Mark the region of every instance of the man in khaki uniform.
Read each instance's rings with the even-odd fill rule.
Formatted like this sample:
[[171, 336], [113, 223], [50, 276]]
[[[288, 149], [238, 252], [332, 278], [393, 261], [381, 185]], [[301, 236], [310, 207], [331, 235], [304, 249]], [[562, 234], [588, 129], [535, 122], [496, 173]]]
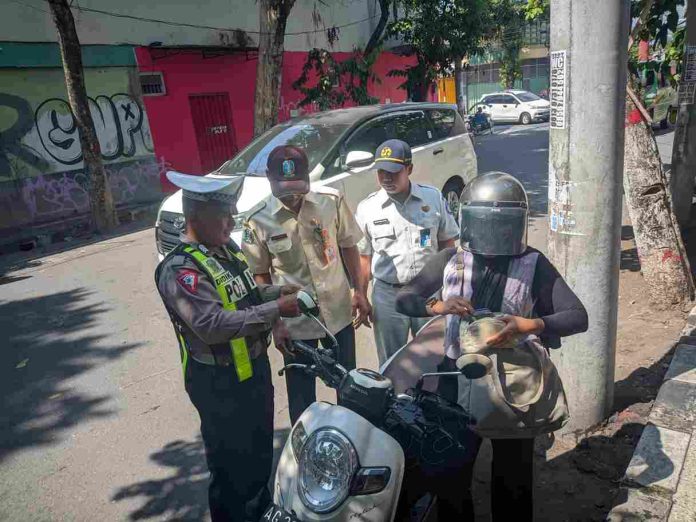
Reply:
[[212, 522], [242, 522], [259, 519], [259, 509], [265, 508], [270, 499], [267, 485], [271, 471], [273, 451], [273, 390], [269, 362], [266, 351], [270, 341], [269, 333], [280, 317], [299, 314], [296, 298], [297, 287], [275, 287], [257, 285], [238, 247], [229, 237], [233, 228], [236, 200], [243, 183], [243, 177], [196, 176], [167, 172], [168, 180], [183, 189], [183, 208], [187, 229], [181, 237], [181, 242], [157, 267], [155, 280], [164, 304], [171, 318], [179, 345], [183, 368], [185, 388], [201, 419], [201, 431], [211, 480], [209, 486], [209, 504]]
[[[359, 256], [357, 245], [362, 236], [359, 228], [343, 197], [338, 191], [328, 188], [309, 189], [308, 161], [305, 152], [296, 146], [278, 146], [270, 153], [267, 164], [268, 176], [273, 194], [252, 209], [244, 227], [242, 248], [258, 283], [282, 285], [298, 285], [316, 297], [321, 311], [321, 318], [339, 343], [338, 361], [349, 369], [355, 368], [355, 335], [352, 323], [355, 314], [357, 323], [372, 313], [362, 287]], [[289, 370], [286, 375], [290, 417], [293, 424], [310, 404], [316, 400], [315, 379], [298, 370]], [[319, 340], [326, 346], [325, 334], [314, 322], [303, 316], [286, 320], [275, 327], [273, 332], [276, 345], [287, 346], [290, 338], [305, 341], [316, 346]], [[344, 269], [344, 263], [356, 288], [351, 298], [350, 285]], [[285, 354], [286, 362], [305, 362], [300, 358]]]

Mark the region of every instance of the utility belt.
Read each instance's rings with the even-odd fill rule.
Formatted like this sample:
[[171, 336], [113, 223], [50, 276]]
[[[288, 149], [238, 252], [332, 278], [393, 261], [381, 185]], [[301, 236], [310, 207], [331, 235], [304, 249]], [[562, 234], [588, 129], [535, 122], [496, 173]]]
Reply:
[[[198, 353], [189, 349], [188, 346], [183, 346], [181, 351], [186, 350], [187, 356], [199, 363], [210, 366], [218, 366], [223, 367], [234, 366], [235, 362], [228, 345], [223, 345], [220, 350], [210, 345], [210, 353]], [[249, 351], [251, 362], [263, 354], [270, 344], [270, 334], [260, 336], [246, 337], [245, 341]]]

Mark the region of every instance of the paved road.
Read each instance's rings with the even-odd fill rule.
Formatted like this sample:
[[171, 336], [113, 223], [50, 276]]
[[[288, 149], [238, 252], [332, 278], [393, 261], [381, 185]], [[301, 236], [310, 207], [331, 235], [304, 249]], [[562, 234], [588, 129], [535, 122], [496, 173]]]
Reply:
[[[2, 418], [0, 422], [0, 520], [113, 520], [170, 519], [205, 520], [207, 476], [196, 415], [183, 390], [175, 338], [151, 280], [156, 261], [151, 228], [23, 263], [12, 271], [1, 267], [8, 259], [0, 259], [0, 330], [4, 339], [0, 375]], [[496, 135], [476, 138], [480, 170], [505, 170], [518, 176], [529, 189], [536, 218], [532, 232], [532, 245], [542, 247], [545, 240], [545, 210], [548, 137], [546, 125], [496, 127]], [[276, 377], [276, 445], [280, 447], [289, 426], [284, 382]], [[358, 331], [358, 364], [375, 368], [376, 358], [370, 331]], [[273, 366], [278, 369], [280, 359], [272, 349]], [[322, 390], [321, 397], [330, 398], [328, 390]]]

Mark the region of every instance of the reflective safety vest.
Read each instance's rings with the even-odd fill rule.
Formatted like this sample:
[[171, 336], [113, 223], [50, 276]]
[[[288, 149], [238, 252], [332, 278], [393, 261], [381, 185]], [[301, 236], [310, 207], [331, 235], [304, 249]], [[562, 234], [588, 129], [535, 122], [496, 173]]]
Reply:
[[[227, 269], [215, 258], [208, 255], [196, 247], [186, 244], [181, 244], [172, 253], [184, 254], [191, 258], [198, 268], [206, 274], [216, 288], [225, 310], [234, 311], [262, 303], [258, 288], [248, 267], [245, 256], [240, 252], [232, 248], [224, 247], [233, 257], [228, 263], [235, 265], [234, 273]], [[241, 337], [229, 340], [229, 348], [239, 382], [243, 382], [253, 376], [253, 370], [248, 348], [247, 339], [261, 341], [263, 336], [256, 336], [248, 338]], [[180, 327], [175, 324], [177, 336], [180, 345], [183, 369], [185, 374], [188, 361], [189, 351]]]

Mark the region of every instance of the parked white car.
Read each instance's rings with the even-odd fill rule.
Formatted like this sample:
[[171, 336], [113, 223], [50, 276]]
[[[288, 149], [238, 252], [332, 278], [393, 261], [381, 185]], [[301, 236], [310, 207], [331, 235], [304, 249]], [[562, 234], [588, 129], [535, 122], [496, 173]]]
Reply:
[[528, 124], [534, 121], [548, 121], [550, 114], [550, 102], [530, 92], [519, 90], [509, 90], [507, 91], [488, 94], [482, 97], [481, 100], [474, 108], [482, 106], [484, 112], [488, 114], [495, 123], [510, 122], [518, 122], [524, 124]]
[[[403, 103], [340, 109], [301, 117], [277, 125], [253, 141], [236, 156], [218, 169], [215, 174], [229, 175], [242, 173], [247, 176], [237, 207], [239, 212], [232, 238], [240, 245], [242, 223], [246, 213], [271, 192], [265, 173], [267, 158], [272, 149], [283, 144], [292, 144], [304, 148], [309, 158], [310, 180], [313, 186], [327, 185], [342, 191], [352, 211], [370, 193], [378, 189], [377, 177], [373, 164], [373, 155], [379, 145], [388, 139], [397, 138], [406, 141], [412, 148], [414, 169], [411, 180], [440, 187], [455, 216], [459, 206], [459, 198], [465, 185], [477, 175], [477, 161], [470, 137], [455, 105], [431, 103]], [[185, 227], [180, 190], [163, 201], [159, 210], [156, 225], [156, 245], [161, 258], [179, 243], [179, 234]]]

